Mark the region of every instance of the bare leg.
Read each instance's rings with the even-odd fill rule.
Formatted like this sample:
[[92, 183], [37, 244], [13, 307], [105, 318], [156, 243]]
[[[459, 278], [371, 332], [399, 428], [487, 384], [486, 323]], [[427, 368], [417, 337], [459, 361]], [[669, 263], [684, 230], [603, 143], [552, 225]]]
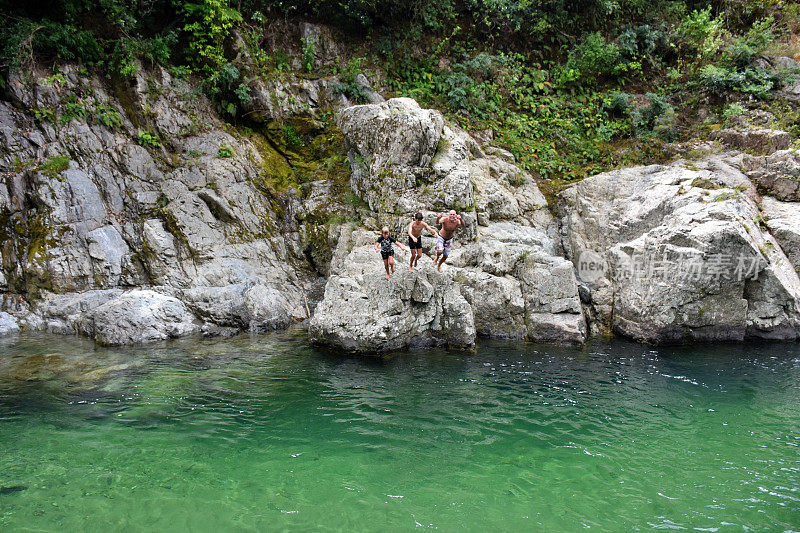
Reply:
[[394, 260], [392, 256], [390, 256], [388, 261], [391, 268], [391, 273], [394, 273], [395, 269]]
[[439, 272], [443, 272], [443, 265], [447, 259], [448, 256], [446, 255], [442, 255], [442, 257], [438, 264], [438, 268]]
[[388, 259], [386, 260], [384, 260], [384, 264], [386, 272], [386, 278], [388, 281], [390, 277], [389, 264]]
[[418, 265], [419, 258], [420, 258], [422, 254], [422, 250], [421, 249], [417, 249], [416, 251], [416, 255], [414, 261], [414, 267], [417, 267]]
[[413, 272], [413, 268], [415, 264], [415, 250], [411, 249], [413, 250], [410, 250], [411, 254], [409, 266], [409, 272]]

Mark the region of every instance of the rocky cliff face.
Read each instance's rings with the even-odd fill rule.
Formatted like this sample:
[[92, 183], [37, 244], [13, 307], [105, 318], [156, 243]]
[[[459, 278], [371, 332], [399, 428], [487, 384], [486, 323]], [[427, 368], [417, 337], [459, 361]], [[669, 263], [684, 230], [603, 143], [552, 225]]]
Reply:
[[[185, 81], [173, 79], [165, 70], [139, 74], [135, 81], [110, 83], [81, 76], [76, 67], [65, 67], [55, 80], [42, 77], [14, 77], [10, 86], [11, 102], [0, 102], [0, 131], [4, 140], [0, 153], [4, 182], [0, 190], [0, 229], [3, 233], [1, 287], [5, 295], [5, 306], [25, 328], [85, 333], [104, 343], [123, 343], [162, 338], [202, 330], [210, 334], [247, 329], [258, 331], [283, 327], [307, 317], [306, 295], [319, 275], [307, 259], [310, 234], [316, 227], [298, 221], [308, 214], [298, 189], [279, 189], [295, 170], [288, 157], [267, 135], [248, 137], [226, 125], [198, 92]], [[313, 131], [307, 135], [317, 157], [324, 158], [331, 149], [318, 143]], [[157, 331], [141, 332], [142, 321], [177, 325], [152, 326]], [[316, 168], [308, 164], [303, 170], [312, 175]], [[323, 127], [313, 122], [310, 129]]]
[[[586, 309], [596, 332], [615, 332], [635, 339], [658, 343], [691, 340], [740, 340], [747, 338], [796, 339], [800, 330], [800, 279], [778, 240], [770, 234], [759, 209], [760, 198], [747, 178], [733, 166], [741, 162], [718, 160], [706, 162], [703, 169], [690, 169], [682, 164], [620, 170], [589, 178], [562, 193], [563, 228], [567, 253], [584, 277], [588, 293]], [[601, 265], [601, 273], [592, 276], [585, 261]]]
[[[421, 109], [412, 99], [394, 99], [385, 103], [351, 107], [342, 112], [342, 127], [352, 169], [351, 188], [367, 200], [377, 224], [387, 224], [402, 239], [415, 211], [422, 211], [432, 225], [438, 212], [457, 209], [467, 225], [458, 230], [457, 241], [443, 275], [435, 271], [429, 258], [421, 260], [422, 269], [414, 274], [407, 272], [407, 256], [398, 254], [400, 273], [387, 282], [381, 279], [382, 265], [367, 236], [358, 235], [346, 257], [335, 257], [323, 302], [311, 322], [311, 339], [358, 351], [377, 351], [430, 343], [443, 343], [457, 347], [472, 346], [476, 335], [582, 344], [587, 336], [573, 266], [561, 256], [557, 224], [533, 178], [513, 164], [513, 156], [496, 147], [483, 147], [465, 132], [447, 123], [439, 112]], [[422, 238], [431, 253], [434, 240]], [[353, 322], [356, 315], [367, 321], [363, 324]]]
[[[757, 157], [731, 153], [699, 162], [626, 169], [591, 177], [561, 192], [555, 217], [533, 177], [518, 168], [509, 152], [479, 142], [435, 112], [403, 97], [386, 101], [370, 90], [371, 104], [353, 106], [325, 80], [287, 80], [255, 89], [248, 129], [226, 125], [192, 86], [160, 69], [127, 82], [85, 78], [76, 67], [62, 67], [61, 77], [12, 78], [9, 101], [0, 103], [0, 172], [1, 291], [0, 335], [22, 328], [85, 334], [105, 344], [145, 342], [194, 333], [213, 335], [282, 328], [309, 318], [311, 340], [361, 353], [437, 344], [470, 349], [477, 335], [580, 344], [591, 334], [614, 333], [651, 342], [761, 338], [796, 339], [800, 333], [800, 204], [796, 203], [797, 151], [785, 150]], [[402, 242], [413, 213], [420, 210], [431, 225], [437, 212], [456, 208], [465, 220], [443, 274], [436, 271], [428, 257], [410, 274], [407, 254], [396, 253], [398, 272], [386, 282], [380, 257], [371, 250], [379, 227], [387, 224]], [[433, 238], [423, 237], [425, 252], [433, 255]], [[324, 297], [316, 308], [315, 290], [325, 284]], [[285, 107], [274, 96], [285, 95]]]
[[[800, 205], [759, 196], [773, 191], [777, 182], [792, 181], [797, 152], [789, 150], [758, 158], [730, 152], [698, 162], [633, 168], [593, 176], [565, 190], [558, 199], [559, 220], [554, 219], [533, 179], [514, 165], [512, 157], [501, 150], [484, 146], [446, 122], [437, 112], [420, 109], [412, 100], [396, 99], [383, 104], [350, 107], [341, 115], [350, 160], [359, 163], [350, 182], [353, 190], [366, 198], [378, 222], [387, 223], [402, 237], [414, 211], [428, 213], [458, 208], [468, 225], [461, 231], [445, 274], [437, 274], [427, 262], [418, 273], [402, 272], [387, 282], [381, 281], [382, 269], [367, 237], [359, 234], [347, 256], [333, 262], [324, 300], [311, 322], [312, 340], [356, 351], [378, 351], [427, 343], [445, 343], [458, 347], [470, 346], [462, 340], [476, 335], [581, 344], [588, 333], [619, 335], [654, 343], [762, 338], [792, 340], [800, 335], [800, 283], [796, 268]], [[462, 320], [446, 325], [449, 309], [457, 309]], [[447, 339], [447, 326], [458, 342]], [[458, 293], [470, 307], [465, 310]], [[414, 293], [426, 294], [422, 302]]]

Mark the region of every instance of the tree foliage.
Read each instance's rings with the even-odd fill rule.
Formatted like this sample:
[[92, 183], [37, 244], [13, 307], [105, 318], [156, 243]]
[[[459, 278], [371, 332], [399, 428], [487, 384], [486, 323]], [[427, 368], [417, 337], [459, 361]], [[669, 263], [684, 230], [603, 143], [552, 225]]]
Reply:
[[[11, 69], [76, 62], [99, 74], [133, 77], [142, 64], [164, 64], [181, 76], [192, 76], [230, 120], [244, 120], [239, 110], [250, 102], [254, 79], [268, 76], [334, 77], [329, 87], [356, 103], [368, 101], [361, 75], [379, 70], [388, 89], [440, 109], [467, 129], [492, 129], [496, 142], [510, 150], [524, 168], [548, 177], [573, 178], [620, 163], [614, 154], [620, 144], [641, 141], [644, 149], [655, 139], [670, 141], [693, 134], [688, 119], [704, 100], [717, 108], [710, 120], [727, 121], [726, 111], [749, 102], [770, 102], [776, 89], [800, 74], [770, 70], [758, 58], [785, 32], [799, 31], [800, 6], [780, 0], [459, 0], [45, 0], [24, 3], [0, 0], [0, 90]], [[332, 64], [321, 58], [322, 43], [309, 34], [286, 48], [268, 48], [275, 24], [295, 27], [306, 19], [335, 27], [348, 50]], [[237, 52], [234, 41], [248, 49], [246, 62]], [[34, 111], [41, 120], [55, 119], [45, 109]], [[114, 124], [114, 118], [103, 115], [102, 123]], [[140, 135], [141, 143], [159, 142]]]

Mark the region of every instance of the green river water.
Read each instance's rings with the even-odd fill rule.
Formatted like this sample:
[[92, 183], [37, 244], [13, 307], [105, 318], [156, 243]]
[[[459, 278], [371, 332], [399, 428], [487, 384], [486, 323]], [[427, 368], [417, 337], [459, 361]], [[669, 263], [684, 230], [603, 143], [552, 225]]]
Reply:
[[678, 529], [705, 531], [800, 531], [800, 344], [719, 345], [661, 349], [618, 341], [596, 341], [581, 349], [481, 341], [475, 354], [431, 350], [401, 353], [384, 360], [343, 357], [311, 348], [300, 334], [279, 334], [228, 339], [191, 339], [138, 348], [106, 349], [79, 338], [37, 335], [2, 341], [0, 354], [0, 531], [402, 531], [426, 528], [448, 531], [575, 531], [586, 528], [607, 531]]

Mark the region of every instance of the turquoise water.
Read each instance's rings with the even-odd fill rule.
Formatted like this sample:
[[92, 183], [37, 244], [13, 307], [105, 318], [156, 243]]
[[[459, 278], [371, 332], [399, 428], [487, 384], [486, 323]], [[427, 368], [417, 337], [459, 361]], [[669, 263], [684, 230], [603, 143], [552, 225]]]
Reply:
[[474, 531], [544, 531], [685, 529], [705, 531], [800, 530], [800, 344], [774, 344], [658, 349], [619, 341], [594, 343], [582, 350], [483, 341], [475, 354], [423, 351], [399, 354], [385, 361], [348, 358], [310, 348], [301, 336], [285, 334], [217, 340], [183, 340], [145, 348], [102, 349], [75, 337], [30, 336], [0, 345], [0, 530], [8, 531], [308, 531], [400, 531], [421, 528]]

